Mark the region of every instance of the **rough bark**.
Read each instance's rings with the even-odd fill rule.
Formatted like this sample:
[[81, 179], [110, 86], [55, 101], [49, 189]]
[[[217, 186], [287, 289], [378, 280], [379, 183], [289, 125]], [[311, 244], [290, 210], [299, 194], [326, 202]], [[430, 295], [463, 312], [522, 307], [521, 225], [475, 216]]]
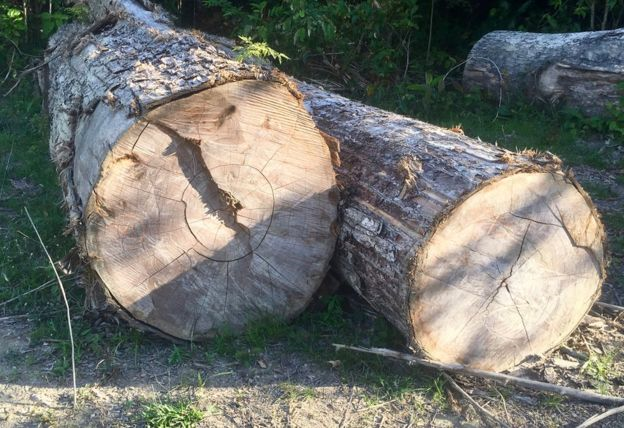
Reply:
[[[161, 153], [141, 144], [141, 138], [153, 132], [181, 157], [206, 159], [203, 141], [198, 149], [194, 126], [202, 120], [191, 114], [180, 120], [166, 110], [176, 103], [191, 103], [183, 110], [193, 112], [196, 97], [235, 85], [230, 81], [244, 78], [277, 79], [305, 97], [305, 105], [328, 144], [341, 189], [339, 244], [332, 263], [338, 273], [427, 355], [442, 362], [458, 362], [472, 367], [500, 370], [513, 366], [529, 355], [542, 353], [558, 345], [577, 325], [598, 295], [604, 274], [603, 228], [590, 200], [555, 157], [530, 152], [513, 153], [453, 132], [357, 103], [303, 83], [295, 85], [264, 67], [232, 61], [231, 42], [174, 29], [169, 23], [141, 8], [135, 13], [116, 14], [116, 23], [98, 27], [99, 34], [79, 36], [85, 27], [71, 27], [54, 40], [61, 46], [83, 46], [66, 61], [52, 61], [50, 87], [53, 116], [51, 150], [59, 165], [76, 229], [81, 232], [81, 221], [96, 227], [110, 217], [96, 195], [86, 205], [82, 202], [106, 174], [95, 168], [80, 168], [82, 157], [99, 159], [89, 165], [118, 165], [121, 174], [138, 180], [134, 164], [149, 153]], [[202, 163], [195, 166], [205, 172], [203, 181], [189, 188], [205, 190], [208, 201], [195, 197], [191, 212], [202, 216], [202, 205], [221, 205], [222, 222], [235, 225], [238, 211], [234, 192], [220, 192], [222, 180], [210, 179], [221, 164]], [[220, 124], [229, 110], [214, 110], [209, 122]], [[310, 254], [306, 263], [326, 267], [321, 257]], [[275, 260], [288, 265], [292, 257], [290, 248]], [[327, 212], [327, 222], [320, 222], [319, 231], [325, 231], [333, 217]], [[105, 141], [109, 148], [98, 151], [92, 141]], [[231, 229], [234, 242], [244, 230], [235, 226]], [[177, 94], [198, 92], [190, 97], [174, 100]], [[86, 208], [93, 207], [95, 222], [91, 222]], [[116, 193], [112, 186], [103, 186], [113, 199]], [[86, 116], [100, 119], [84, 126]], [[132, 44], [145, 38], [146, 42], [133, 49]], [[184, 331], [197, 331], [193, 321]], [[160, 169], [176, 168], [173, 161]], [[223, 98], [240, 92], [227, 90]], [[86, 239], [87, 254], [93, 240]], [[310, 175], [318, 168], [310, 164]]]
[[90, 288], [91, 306], [101, 306], [100, 295], [125, 318], [169, 336], [194, 340], [210, 336], [220, 329], [240, 330], [251, 321], [271, 315], [289, 319], [305, 308], [324, 277], [334, 247], [337, 194], [329, 149], [287, 78], [263, 65], [237, 62], [227, 49], [197, 34], [175, 29], [167, 17], [148, 2], [118, 1], [89, 3], [95, 20], [91, 25], [71, 24], [52, 37], [48, 53], [48, 101], [51, 118], [50, 153], [58, 167], [70, 218], [70, 226], [98, 282]]
[[588, 196], [570, 175], [563, 172], [559, 160], [551, 155], [531, 152], [514, 153], [438, 127], [357, 103], [306, 84], [299, 84], [307, 105], [319, 128], [339, 140], [341, 166], [336, 168], [338, 183], [343, 192], [339, 211], [341, 230], [332, 266], [341, 276], [405, 335], [412, 344], [434, 360], [460, 363], [475, 368], [502, 370], [514, 366], [530, 355], [541, 354], [559, 345], [576, 327], [598, 296], [604, 276], [603, 227]]
[[475, 44], [469, 56], [464, 71], [464, 85], [468, 88], [484, 88], [497, 98], [501, 90], [506, 95], [519, 95], [545, 101], [551, 103], [560, 103], [579, 109], [587, 114], [600, 114], [607, 105], [619, 102], [622, 93], [617, 84], [624, 82], [624, 29], [606, 31], [558, 34], [547, 34], [501, 31], [497, 31], [487, 34]]

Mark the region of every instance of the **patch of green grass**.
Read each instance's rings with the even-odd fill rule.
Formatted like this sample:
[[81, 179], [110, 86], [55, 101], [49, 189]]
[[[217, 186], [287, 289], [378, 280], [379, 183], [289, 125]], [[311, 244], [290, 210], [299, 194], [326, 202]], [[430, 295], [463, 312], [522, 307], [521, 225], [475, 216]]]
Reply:
[[624, 231], [624, 213], [616, 212], [611, 212], [603, 215], [603, 221], [607, 227], [613, 230]]
[[593, 383], [600, 393], [607, 394], [610, 387], [610, 380], [614, 373], [614, 361], [616, 354], [615, 350], [601, 354], [591, 353], [589, 359], [585, 362], [581, 368], [581, 372], [586, 374], [594, 381]]
[[612, 252], [619, 254], [624, 255], [624, 235], [620, 236], [617, 236], [610, 240], [609, 244]]
[[431, 385], [430, 390], [432, 397], [432, 401], [442, 408], [446, 407], [447, 403], [445, 386], [446, 380], [441, 376], [437, 376], [439, 377], [434, 378]]
[[540, 396], [540, 404], [545, 407], [554, 409], [559, 410], [562, 405], [566, 400], [564, 396], [555, 394], [544, 394]]
[[[27, 207], [47, 249], [55, 261], [61, 260], [69, 251], [73, 244], [72, 238], [63, 233], [66, 228], [66, 218], [61, 206], [62, 196], [54, 166], [48, 156], [47, 130], [49, 125], [41, 111], [41, 100], [35, 93], [34, 85], [30, 82], [24, 82], [8, 97], [0, 100], [0, 303], [12, 301], [0, 306], [2, 313], [29, 313], [35, 315], [37, 325], [32, 338], [36, 341], [42, 339], [55, 339], [54, 345], [61, 355], [52, 370], [57, 374], [66, 373], [69, 361], [67, 323], [59, 290], [53, 271], [24, 212]], [[62, 276], [71, 307], [81, 309], [84, 299], [82, 291], [73, 286], [73, 278]], [[26, 294], [46, 282], [47, 286], [35, 292]], [[87, 343], [85, 347], [90, 347], [96, 343]], [[76, 309], [72, 309], [73, 314], [77, 313]], [[79, 337], [88, 341], [86, 336]], [[81, 322], [76, 320], [76, 326]]]
[[188, 359], [190, 355], [188, 350], [183, 347], [184, 346], [179, 346], [174, 344], [166, 362], [170, 365], [176, 365], [180, 364]]
[[200, 411], [189, 402], [179, 401], [173, 401], [171, 402], [158, 402], [145, 404], [140, 415], [142, 420], [148, 428], [170, 428], [172, 427], [187, 428], [195, 427], [204, 417], [204, 412]]
[[[24, 82], [10, 97], [0, 100], [0, 199], [2, 206], [0, 213], [0, 302], [20, 295], [54, 278], [53, 272], [24, 213], [24, 207], [28, 208], [47, 248], [54, 260], [60, 260], [73, 245], [71, 238], [62, 234], [66, 227], [65, 215], [60, 205], [62, 198], [54, 166], [49, 158], [47, 144], [47, 123], [41, 112], [41, 99], [33, 95], [34, 85]], [[53, 282], [49, 287], [20, 299], [2, 309], [12, 312], [36, 309], [40, 312], [57, 307], [60, 300], [58, 288]], [[66, 286], [72, 285], [70, 280]]]
[[313, 388], [305, 386], [290, 384], [292, 383], [281, 383], [279, 386], [283, 393], [282, 397], [290, 401], [303, 401], [317, 397], [316, 396], [316, 392]]
[[617, 195], [613, 191], [609, 185], [601, 183], [589, 182], [583, 183], [583, 188], [589, 193], [592, 198], [597, 199], [602, 199], [602, 200], [611, 198]]
[[20, 364], [19, 363], [24, 360], [24, 355], [19, 351], [14, 349], [11, 349], [4, 353], [2, 357], [5, 362], [10, 365]]

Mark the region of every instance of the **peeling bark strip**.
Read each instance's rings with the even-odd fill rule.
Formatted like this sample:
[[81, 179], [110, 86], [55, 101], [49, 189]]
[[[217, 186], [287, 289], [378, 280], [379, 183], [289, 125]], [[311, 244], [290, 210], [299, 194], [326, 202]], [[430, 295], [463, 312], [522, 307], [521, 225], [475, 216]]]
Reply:
[[53, 37], [48, 52], [51, 125], [50, 152], [58, 167], [73, 230], [85, 257], [99, 280], [93, 291], [103, 291], [120, 315], [145, 327], [172, 337], [195, 340], [213, 335], [219, 329], [241, 330], [249, 322], [269, 315], [290, 319], [304, 309], [323, 279], [334, 247], [337, 194], [330, 150], [286, 78], [267, 67], [235, 61], [228, 48], [186, 31], [175, 30], [165, 14], [146, 1], [89, 1], [94, 20], [93, 25], [69, 24]]
[[512, 367], [530, 355], [541, 354], [559, 345], [576, 327], [598, 296], [604, 276], [603, 227], [589, 198], [572, 177], [561, 172], [559, 160], [551, 155], [531, 152], [513, 153], [441, 128], [357, 103], [306, 84], [300, 84], [299, 88], [318, 127], [339, 140], [341, 165], [336, 167], [338, 184], [344, 192], [340, 207], [341, 231], [332, 265], [339, 274], [431, 359], [476, 368], [499, 371]]
[[519, 94], [551, 103], [561, 102], [579, 109], [587, 114], [600, 114], [608, 103], [617, 103], [621, 95], [617, 87], [618, 83], [624, 82], [624, 29], [606, 31], [558, 34], [547, 34], [501, 31], [496, 31], [485, 35], [473, 48], [464, 69], [464, 85], [469, 88], [481, 88], [487, 90], [498, 98], [501, 85], [505, 93], [512, 95]]

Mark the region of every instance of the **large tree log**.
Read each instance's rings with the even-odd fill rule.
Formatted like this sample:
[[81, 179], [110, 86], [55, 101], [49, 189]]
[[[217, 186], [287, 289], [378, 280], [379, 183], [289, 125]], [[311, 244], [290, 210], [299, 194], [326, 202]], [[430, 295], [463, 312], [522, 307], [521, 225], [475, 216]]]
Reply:
[[[604, 275], [603, 228], [589, 198], [553, 156], [529, 152], [513, 153], [440, 128], [356, 103], [304, 83], [297, 86], [307, 100], [307, 107], [318, 127], [326, 133], [337, 165], [336, 149], [341, 145], [341, 166], [335, 166], [343, 193], [340, 208], [341, 230], [333, 267], [430, 358], [498, 371], [556, 346], [575, 328], [596, 298]], [[224, 161], [220, 155], [231, 141], [250, 134], [247, 129], [239, 132], [230, 117], [245, 123], [243, 112], [281, 106], [285, 117], [298, 106], [277, 83], [255, 82], [226, 83], [243, 75], [271, 79], [269, 69], [233, 62], [228, 41], [207, 41], [203, 36], [173, 30], [163, 17], [159, 23], [146, 10], [127, 11], [134, 4], [126, 0], [124, 18], [73, 45], [68, 30], [65, 42], [75, 52], [69, 61], [51, 62], [53, 128], [52, 153], [63, 168], [62, 176], [76, 223], [86, 220], [86, 249], [99, 275], [112, 277], [153, 240], [139, 243], [145, 211], [167, 224], [177, 211], [162, 194], [178, 181], [188, 181], [180, 197], [192, 219], [201, 219], [206, 205], [219, 207], [218, 221], [230, 226], [228, 237], [237, 256], [246, 252], [238, 237], [245, 232], [237, 215], [246, 203], [219, 173]], [[133, 317], [141, 319], [144, 310], [131, 293], [159, 296], [158, 317], [168, 324], [188, 305], [196, 316], [198, 296], [191, 292], [173, 297], [170, 291], [163, 295], [158, 287], [146, 291], [118, 276], [118, 295], [125, 296]], [[233, 298], [226, 285], [208, 294], [219, 303], [207, 307], [231, 323], [236, 316], [248, 319], [242, 308], [250, 309], [269, 287], [249, 287], [253, 295], [244, 294], [237, 276], [228, 286], [235, 286], [237, 307], [223, 304]], [[321, 191], [321, 203], [304, 208], [309, 215], [318, 209], [324, 217], [296, 224], [312, 247], [326, 234], [334, 212], [325, 204], [332, 181], [328, 180], [323, 190], [310, 189], [307, 183], [303, 193]], [[307, 154], [319, 149], [327, 157], [312, 124], [302, 111], [296, 119], [305, 125], [307, 145], [297, 151], [295, 158], [306, 162], [308, 173], [325, 177], [326, 164]], [[303, 261], [288, 247], [266, 265], [246, 267], [242, 272], [255, 274], [278, 263], [291, 282], [308, 280], [295, 277], [297, 269], [305, 277]], [[137, 170], [136, 164], [147, 160], [172, 178], [165, 180], [156, 177], [121, 202], [125, 187], [112, 185], [117, 181], [132, 184], [151, 174], [150, 167]], [[207, 244], [200, 259], [209, 266], [223, 266], [223, 246]], [[109, 211], [127, 219], [121, 231], [132, 236], [129, 252], [113, 241], [119, 224]], [[318, 265], [317, 274], [325, 270], [324, 251], [308, 252], [306, 262]], [[199, 330], [192, 316], [178, 335], [186, 338]], [[273, 115], [268, 125], [258, 120], [256, 129], [260, 136], [275, 129]], [[159, 248], [167, 251], [184, 240], [176, 235]], [[241, 97], [246, 85], [258, 85], [257, 96]], [[252, 154], [271, 160], [257, 140]], [[155, 108], [179, 93], [196, 93]], [[197, 102], [208, 106], [208, 119], [198, 112]], [[204, 277], [195, 282], [200, 290], [213, 282]], [[82, 83], [98, 89], [79, 96]], [[289, 173], [285, 185], [304, 180]], [[103, 242], [113, 247], [106, 255], [98, 249]], [[212, 133], [197, 146], [199, 131]], [[145, 193], [156, 202], [138, 205]], [[310, 221], [319, 223], [311, 234], [306, 236]], [[225, 278], [233, 278], [228, 266], [241, 260], [226, 263]], [[98, 109], [117, 113], [98, 115]], [[222, 84], [204, 92], [193, 91]], [[302, 191], [288, 190], [298, 198]], [[202, 229], [196, 241], [204, 242]], [[100, 266], [112, 262], [110, 271]], [[91, 194], [88, 205], [80, 202]], [[219, 269], [205, 268], [209, 275]], [[138, 50], [133, 46], [145, 37]], [[264, 183], [257, 178], [254, 189]]]
[[59, 168], [71, 220], [81, 248], [109, 299], [128, 318], [167, 335], [185, 339], [202, 339], [225, 327], [237, 331], [253, 320], [270, 315], [290, 319], [304, 309], [322, 281], [334, 248], [338, 197], [329, 149], [286, 78], [265, 67], [239, 62], [212, 44], [188, 32], [174, 30], [167, 17], [131, 1], [90, 2], [96, 21], [89, 27], [73, 23], [54, 36], [47, 56], [49, 71], [50, 151]]
[[551, 155], [531, 152], [514, 153], [441, 128], [357, 103], [301, 83], [300, 89], [319, 128], [339, 139], [341, 150], [337, 179], [343, 193], [340, 209], [341, 231], [332, 265], [350, 285], [383, 314], [417, 347], [434, 360], [456, 362], [476, 368], [500, 371], [514, 366], [530, 355], [541, 354], [556, 347], [575, 329], [599, 294], [604, 276], [603, 227], [591, 201], [571, 175], [563, 172], [559, 160]]
[[468, 88], [484, 88], [498, 98], [500, 91], [508, 95], [521, 95], [527, 97], [540, 99], [551, 103], [562, 103], [579, 109], [587, 114], [597, 114], [602, 112], [608, 103], [617, 103], [622, 95], [622, 91], [618, 89], [618, 84], [624, 81], [624, 28], [619, 30], [560, 34], [547, 34], [501, 31], [491, 32], [478, 41], [471, 51], [464, 69], [464, 85]]

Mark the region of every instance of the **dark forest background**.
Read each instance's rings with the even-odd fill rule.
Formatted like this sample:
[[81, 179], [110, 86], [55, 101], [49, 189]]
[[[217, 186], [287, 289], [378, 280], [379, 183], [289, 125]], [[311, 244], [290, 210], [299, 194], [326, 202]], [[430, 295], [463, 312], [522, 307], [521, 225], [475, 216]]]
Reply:
[[[346, 91], [351, 95], [400, 112], [429, 115], [435, 97], [441, 88], [442, 76], [466, 58], [472, 45], [487, 32], [495, 30], [562, 32], [610, 29], [624, 25], [624, 0], [538, 0], [516, 1], [499, 0], [481, 1], [455, 0], [373, 0], [357, 1], [339, 0], [327, 1], [283, 0], [244, 1], [236, 0], [161, 0], [161, 4], [174, 14], [182, 25], [233, 38], [246, 37], [247, 43], [266, 43], [268, 47], [288, 57], [280, 66], [287, 71], [300, 76], [333, 82], [333, 90]], [[0, 71], [6, 78], [2, 88], [6, 90], [13, 74], [17, 74], [29, 54], [37, 54], [45, 45], [47, 38], [62, 24], [73, 19], [87, 19], [86, 7], [79, 2], [73, 3], [57, 0], [0, 0]], [[444, 82], [453, 85], [461, 73], [460, 67]]]

